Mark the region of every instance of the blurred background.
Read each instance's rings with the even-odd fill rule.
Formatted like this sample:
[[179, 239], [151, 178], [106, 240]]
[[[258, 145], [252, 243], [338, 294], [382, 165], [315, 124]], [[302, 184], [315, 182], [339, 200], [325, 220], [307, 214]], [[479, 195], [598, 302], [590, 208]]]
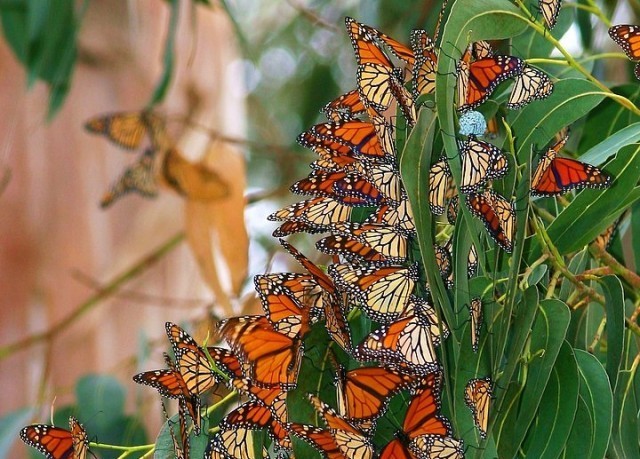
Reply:
[[[48, 422], [51, 412], [75, 403], [80, 396], [77, 382], [88, 375], [108, 375], [121, 383], [129, 428], [136, 430], [142, 418], [148, 435], [137, 439], [151, 443], [163, 418], [154, 391], [134, 385], [131, 375], [162, 365], [162, 351], [167, 348], [163, 322], [172, 321], [189, 327], [197, 340], [204, 340], [212, 321], [221, 316], [257, 312], [260, 307], [253, 295], [253, 275], [270, 271], [297, 270], [270, 234], [278, 225], [265, 219], [272, 211], [300, 199], [287, 191], [290, 184], [306, 175], [314, 155], [294, 142], [300, 132], [324, 119], [318, 110], [330, 100], [355, 87], [355, 58], [343, 25], [345, 16], [352, 16], [406, 43], [412, 27], [433, 31], [441, 2], [285, 0], [259, 2], [254, 0], [206, 1], [119, 0], [35, 2], [17, 0], [0, 4], [4, 38], [0, 43], [0, 101], [4, 111], [0, 125], [0, 381], [1, 453], [16, 440], [19, 427], [33, 421]], [[180, 150], [182, 188], [170, 184], [155, 164], [159, 193], [153, 200], [130, 192], [104, 210], [99, 204], [114, 181], [140, 158], [139, 152], [128, 152], [82, 129], [87, 119], [112, 112], [141, 110], [150, 104], [166, 119], [168, 134]], [[571, 51], [589, 54], [592, 46], [614, 51], [616, 45], [585, 33], [592, 28], [588, 23], [571, 27], [565, 39]], [[213, 198], [183, 187], [193, 174], [225, 189]], [[93, 406], [81, 420], [89, 432], [107, 414]], [[305, 252], [314, 255], [309, 237], [289, 238]], [[20, 442], [7, 457], [24, 457], [27, 449]], [[632, 11], [621, 9], [627, 20]]]

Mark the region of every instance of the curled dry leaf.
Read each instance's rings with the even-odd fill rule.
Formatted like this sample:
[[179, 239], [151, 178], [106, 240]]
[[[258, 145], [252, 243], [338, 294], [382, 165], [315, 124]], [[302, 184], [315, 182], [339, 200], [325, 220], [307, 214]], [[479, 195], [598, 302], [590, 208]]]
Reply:
[[162, 165], [162, 176], [168, 185], [177, 192], [191, 200], [202, 201], [209, 201], [227, 197], [230, 193], [228, 184], [222, 179], [219, 173], [202, 163], [193, 163], [184, 158], [180, 152], [175, 148], [169, 148], [164, 157]]
[[[248, 255], [248, 239], [244, 219], [245, 164], [242, 155], [235, 149], [220, 143], [209, 147], [202, 162], [210, 169], [229, 178], [229, 185], [223, 198], [205, 200], [194, 197], [187, 192], [185, 228], [188, 241], [197, 261], [204, 279], [212, 289], [216, 297], [216, 304], [220, 306], [228, 317], [233, 314], [232, 304], [236, 301], [247, 275]], [[186, 185], [191, 191], [195, 188]]]

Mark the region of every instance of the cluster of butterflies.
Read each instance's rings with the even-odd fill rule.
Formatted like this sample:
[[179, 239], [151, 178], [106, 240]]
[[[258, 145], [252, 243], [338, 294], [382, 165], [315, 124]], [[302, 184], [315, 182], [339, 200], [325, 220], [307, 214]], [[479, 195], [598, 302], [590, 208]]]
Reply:
[[[298, 141], [318, 155], [308, 177], [295, 183], [291, 190], [311, 197], [273, 213], [269, 219], [282, 222], [273, 235], [281, 238], [296, 233], [329, 233], [315, 245], [334, 260], [326, 272], [282, 238], [281, 245], [305, 268], [303, 273], [274, 273], [255, 276], [255, 286], [265, 314], [228, 318], [219, 323], [217, 331], [228, 347], [202, 347], [181, 327], [169, 322], [165, 326], [174, 356], [165, 355], [166, 368], [136, 374], [133, 381], [155, 388], [162, 397], [178, 400], [180, 439], [171, 432], [177, 458], [190, 458], [189, 433], [200, 434], [202, 423], [201, 397], [223, 385], [243, 396], [246, 401], [225, 416], [207, 446], [205, 458], [254, 458], [250, 431], [266, 429], [278, 454], [285, 456], [292, 451], [292, 435], [312, 444], [325, 458], [387, 459], [463, 458], [463, 441], [454, 438], [450, 422], [440, 413], [442, 374], [435, 350], [450, 332], [432, 306], [423, 266], [412, 255], [415, 227], [411, 207], [399, 173], [396, 154], [393, 116], [398, 109], [409, 127], [415, 125], [417, 98], [434, 91], [437, 62], [436, 33], [432, 40], [424, 30], [413, 30], [410, 48], [374, 28], [347, 17], [346, 25], [357, 59], [357, 88], [328, 103], [323, 110], [329, 120], [300, 134]], [[462, 174], [456, 187], [446, 157], [439, 158], [430, 168], [428, 197], [431, 211], [456, 224], [460, 191], [472, 215], [480, 219], [497, 244], [508, 253], [514, 248], [515, 204], [491, 189], [491, 182], [505, 176], [510, 164], [505, 152], [478, 137], [484, 133], [476, 132], [459, 142]], [[549, 77], [515, 57], [495, 55], [486, 42], [471, 43], [457, 66], [457, 107], [462, 117], [486, 100], [501, 81], [515, 79], [507, 107], [515, 109], [552, 93], [553, 85]], [[320, 426], [291, 422], [287, 407], [287, 394], [298, 384], [306, 337], [317, 322], [323, 322], [331, 341], [361, 366], [348, 370], [334, 360], [336, 396], [331, 405], [314, 394], [308, 394], [309, 403], [326, 425]], [[568, 139], [565, 134], [541, 157], [531, 181], [532, 196], [557, 196], [575, 188], [608, 187], [612, 178], [596, 167], [557, 155]], [[73, 417], [68, 430], [48, 425], [33, 425], [23, 428], [20, 438], [52, 459], [84, 459], [88, 452], [87, 433]], [[470, 378], [465, 387], [465, 401], [482, 438], [487, 434], [493, 383], [490, 377]], [[391, 398], [402, 391], [409, 399], [397, 436], [377, 451], [372, 441], [378, 419], [383, 416]], [[440, 275], [448, 289], [454, 286], [450, 243], [434, 245]], [[354, 344], [348, 320], [362, 313], [380, 325], [359, 343]], [[473, 350], [477, 352], [482, 316], [482, 301], [474, 297], [469, 306]], [[561, 2], [540, 0], [540, 8], [550, 29], [555, 23]], [[134, 130], [122, 146], [136, 148], [154, 119], [145, 121], [145, 131]], [[96, 119], [87, 124], [91, 131], [104, 133], [112, 129], [114, 120]], [[617, 36], [634, 43], [635, 27], [618, 25]], [[468, 256], [468, 277], [477, 275], [477, 254], [473, 245]], [[115, 194], [128, 182], [123, 177], [110, 193]], [[600, 242], [607, 246], [611, 233]]]

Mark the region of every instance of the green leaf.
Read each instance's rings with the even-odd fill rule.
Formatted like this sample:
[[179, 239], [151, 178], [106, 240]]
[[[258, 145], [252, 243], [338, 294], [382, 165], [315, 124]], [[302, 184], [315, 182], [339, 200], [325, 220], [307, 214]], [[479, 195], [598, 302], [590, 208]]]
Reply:
[[601, 165], [608, 159], [625, 146], [637, 143], [640, 139], [640, 122], [636, 122], [625, 127], [616, 132], [588, 150], [584, 154], [580, 155], [580, 161], [595, 165]]
[[607, 348], [607, 358], [606, 367], [612, 387], [615, 387], [623, 353], [623, 342], [625, 322], [624, 299], [623, 288], [619, 279], [614, 276], [605, 276], [600, 281], [605, 298], [606, 322]]
[[540, 404], [558, 354], [564, 341], [570, 318], [570, 312], [567, 306], [559, 300], [549, 299], [540, 302], [539, 311], [533, 326], [528, 355], [524, 356], [530, 361], [525, 366], [526, 382], [516, 401], [504, 403], [510, 409], [499, 422], [498, 427], [499, 431], [497, 440], [500, 457], [512, 457], [516, 455]]
[[590, 81], [579, 79], [563, 79], [554, 83], [554, 90], [550, 97], [540, 101], [536, 101], [519, 110], [509, 119], [516, 141], [517, 148], [516, 155], [519, 162], [523, 163], [530, 159], [532, 147], [539, 149], [548, 143], [553, 137], [559, 131], [587, 114], [602, 101], [605, 95], [600, 88]]
[[433, 245], [435, 239], [433, 233], [432, 222], [433, 216], [429, 210], [428, 199], [428, 178], [431, 159], [434, 155], [432, 148], [437, 119], [434, 113], [427, 109], [422, 109], [419, 113], [417, 123], [408, 138], [400, 159], [400, 170], [403, 182], [413, 210], [419, 247], [429, 286], [430, 286], [437, 306], [441, 308], [448, 323], [455, 323], [454, 313], [449, 303], [447, 294], [443, 283], [438, 273], [435, 252]]
[[640, 203], [636, 202], [632, 207], [630, 228], [632, 237], [633, 257], [634, 262], [636, 267], [640, 267]]
[[[512, 39], [512, 47], [515, 55], [524, 59], [548, 57], [554, 48], [552, 43], [534, 29], [530, 28], [520, 35]], [[550, 31], [545, 29], [545, 34], [549, 34], [558, 40], [562, 38], [569, 29], [573, 23], [573, 9], [567, 8], [563, 8], [560, 13], [555, 27]], [[537, 11], [532, 11], [532, 14], [536, 15]]]
[[553, 458], [558, 457], [564, 448], [572, 428], [578, 403], [579, 381], [578, 367], [571, 346], [564, 340], [540, 403], [538, 411], [523, 447], [527, 457]]
[[[156, 438], [154, 455], [154, 459], [173, 459], [176, 457], [172, 435], [170, 429], [172, 429], [175, 438], [179, 445], [181, 445], [181, 432], [180, 428], [179, 415], [175, 414], [170, 420], [164, 423]], [[201, 424], [202, 433], [197, 437], [192, 430], [189, 436], [190, 453], [189, 457], [195, 458], [204, 457], [204, 453], [209, 441], [207, 433], [210, 427], [208, 420], [205, 416]]]
[[[591, 111], [587, 117], [583, 134], [580, 140], [580, 150], [584, 151], [593, 147], [614, 134], [618, 131], [640, 121], [640, 117], [621, 105], [616, 101], [610, 98], [605, 98], [597, 107], [597, 109]], [[636, 84], [629, 84], [612, 88], [614, 93], [625, 97], [637, 105], [640, 103], [640, 86]]]
[[[613, 406], [614, 419], [613, 420], [611, 440], [609, 446], [608, 457], [621, 458], [640, 457], [640, 450], [638, 440], [638, 431], [639, 427], [637, 414], [640, 406], [634, 387], [635, 381], [638, 377], [637, 370], [637, 360], [631, 367], [620, 371], [617, 378], [617, 383], [614, 389]], [[637, 355], [638, 347], [635, 336], [626, 330], [625, 335], [625, 351], [632, 356]]]
[[575, 348], [575, 356], [580, 374], [580, 399], [584, 405], [585, 415], [579, 418], [577, 414], [567, 447], [566, 457], [601, 458], [605, 456], [611, 431], [613, 397], [606, 371], [597, 359], [593, 355]]
[[164, 100], [170, 85], [174, 70], [175, 54], [174, 48], [178, 25], [179, 11], [179, 0], [170, 0], [171, 9], [169, 26], [165, 43], [163, 62], [164, 67], [162, 75], [154, 90], [151, 100], [148, 105], [153, 106]]
[[79, 410], [79, 416], [83, 419], [87, 419], [94, 418], [97, 413], [102, 413], [96, 420], [99, 424], [109, 424], [114, 419], [120, 416], [124, 413], [125, 389], [118, 380], [111, 376], [92, 374], [80, 378], [76, 384], [76, 397]]

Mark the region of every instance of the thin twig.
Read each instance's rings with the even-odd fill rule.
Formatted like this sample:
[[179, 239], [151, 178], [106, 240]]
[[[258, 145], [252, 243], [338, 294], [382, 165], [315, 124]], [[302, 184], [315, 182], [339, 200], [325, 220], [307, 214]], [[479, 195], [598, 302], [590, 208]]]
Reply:
[[0, 348], [0, 361], [17, 351], [22, 350], [41, 342], [51, 340], [88, 312], [95, 306], [118, 291], [121, 286], [145, 272], [151, 266], [160, 260], [180, 243], [184, 240], [185, 234], [181, 232], [170, 238], [150, 253], [146, 255], [132, 266], [106, 284], [104, 289], [91, 296], [70, 313], [57, 324], [42, 332], [36, 333], [4, 346]]
[[306, 18], [310, 20], [313, 25], [318, 25], [324, 28], [333, 32], [338, 33], [341, 31], [337, 26], [327, 21], [319, 16], [309, 9], [293, 0], [287, 0], [288, 4]]
[[[131, 290], [123, 289], [113, 295], [113, 297], [125, 299], [161, 307], [165, 306], [191, 308], [211, 304], [212, 300], [204, 299], [173, 298], [145, 293]], [[107, 286], [79, 270], [73, 270], [71, 274], [73, 278], [82, 284], [94, 290], [98, 293], [104, 291]]]

